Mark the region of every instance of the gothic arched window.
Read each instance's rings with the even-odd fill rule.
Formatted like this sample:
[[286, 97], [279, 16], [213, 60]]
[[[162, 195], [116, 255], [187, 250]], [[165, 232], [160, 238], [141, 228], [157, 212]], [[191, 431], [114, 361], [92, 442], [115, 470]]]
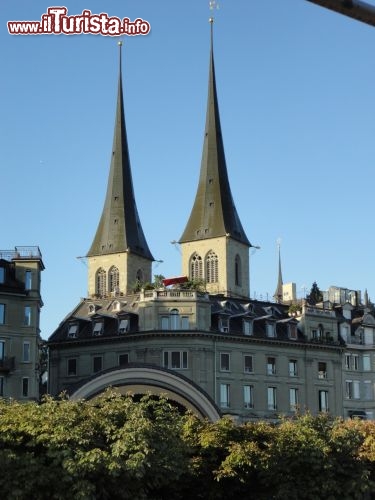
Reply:
[[218, 258], [216, 254], [212, 251], [211, 251], [207, 254], [206, 261], [206, 282], [209, 283], [214, 283], [218, 282]]
[[106, 273], [104, 269], [100, 267], [97, 271], [96, 276], [96, 294], [100, 296], [104, 296], [106, 293]]
[[117, 267], [113, 266], [112, 266], [109, 271], [109, 291], [112, 292], [118, 292], [119, 290], [119, 271]]
[[143, 273], [142, 269], [138, 269], [136, 275], [136, 281], [139, 283], [143, 283], [144, 280]]
[[203, 264], [201, 256], [196, 253], [194, 253], [191, 258], [190, 263], [190, 276], [191, 280], [202, 280], [203, 278]]

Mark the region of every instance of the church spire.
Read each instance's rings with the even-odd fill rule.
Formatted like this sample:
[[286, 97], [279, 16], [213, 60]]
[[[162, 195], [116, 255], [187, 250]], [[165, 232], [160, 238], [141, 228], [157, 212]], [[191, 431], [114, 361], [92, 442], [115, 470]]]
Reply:
[[280, 249], [281, 247], [281, 243], [279, 239], [278, 241], [278, 280], [276, 289], [273, 297], [276, 303], [282, 303], [283, 299], [283, 283], [281, 265], [281, 253]]
[[154, 260], [149, 248], [141, 226], [134, 195], [125, 122], [122, 82], [121, 54], [122, 42], [119, 42], [119, 73], [117, 103], [113, 143], [107, 191], [103, 210], [96, 233], [87, 257], [100, 256], [117, 253], [130, 252], [150, 261]]
[[211, 18], [211, 37], [209, 71], [208, 97], [204, 141], [199, 182], [194, 204], [188, 222], [180, 239], [180, 243], [196, 241], [224, 236], [229, 237], [250, 247], [251, 245], [244, 231], [235, 207], [230, 187], [227, 170], [221, 128], [216, 86], [213, 47], [213, 18]]

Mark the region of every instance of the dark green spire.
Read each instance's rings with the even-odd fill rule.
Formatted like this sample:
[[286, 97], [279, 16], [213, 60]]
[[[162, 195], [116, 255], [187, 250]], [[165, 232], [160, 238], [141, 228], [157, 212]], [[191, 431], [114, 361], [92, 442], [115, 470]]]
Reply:
[[187, 225], [181, 238], [180, 243], [224, 236], [228, 236], [246, 245], [251, 246], [244, 231], [235, 207], [230, 187], [227, 170], [220, 121], [215, 76], [213, 48], [213, 21], [211, 18], [211, 35], [209, 73], [208, 98], [204, 141], [199, 182], [194, 204]]
[[153, 257], [149, 249], [141, 226], [134, 195], [128, 147], [124, 112], [121, 67], [121, 42], [119, 42], [120, 50], [120, 55], [118, 89], [117, 104], [114, 135], [109, 176], [106, 196], [102, 214], [93, 242], [87, 256], [102, 255], [129, 251], [152, 261]]
[[283, 299], [283, 283], [282, 274], [281, 263], [281, 259], [280, 242], [278, 245], [278, 280], [276, 289], [273, 297], [274, 297], [275, 302], [280, 303], [282, 303]]

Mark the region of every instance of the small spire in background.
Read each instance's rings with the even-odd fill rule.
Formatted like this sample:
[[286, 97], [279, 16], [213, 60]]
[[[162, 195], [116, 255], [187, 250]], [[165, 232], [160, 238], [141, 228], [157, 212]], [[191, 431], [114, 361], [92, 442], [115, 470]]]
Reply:
[[283, 283], [281, 265], [281, 238], [277, 238], [278, 254], [278, 280], [276, 290], [273, 297], [276, 303], [282, 303], [283, 299]]

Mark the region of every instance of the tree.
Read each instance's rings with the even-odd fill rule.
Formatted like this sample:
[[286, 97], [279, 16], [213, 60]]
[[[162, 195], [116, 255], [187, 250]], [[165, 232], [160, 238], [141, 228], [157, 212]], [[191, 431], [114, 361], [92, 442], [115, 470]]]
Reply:
[[317, 303], [322, 301], [323, 299], [323, 295], [318, 286], [316, 282], [314, 281], [311, 288], [310, 293], [307, 297], [307, 301], [311, 304], [314, 305]]

